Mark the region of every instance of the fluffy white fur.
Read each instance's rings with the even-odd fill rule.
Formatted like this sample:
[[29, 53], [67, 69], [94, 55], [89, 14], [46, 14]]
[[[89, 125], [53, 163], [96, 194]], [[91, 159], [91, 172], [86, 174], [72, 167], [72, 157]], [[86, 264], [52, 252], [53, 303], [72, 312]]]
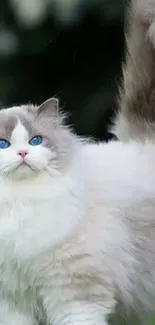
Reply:
[[[52, 173], [52, 154], [50, 150], [41, 146], [29, 148], [27, 144], [28, 138], [28, 131], [18, 120], [10, 140], [12, 146], [7, 149], [0, 151], [0, 170], [4, 169], [4, 161], [8, 161], [8, 155], [18, 166], [20, 158], [16, 156], [19, 149], [26, 149], [30, 150], [27, 158], [30, 165], [34, 167], [34, 156], [37, 166], [42, 166], [40, 172], [36, 173], [22, 165], [16, 170], [16, 177], [12, 177], [14, 172], [11, 165], [11, 173], [8, 177], [2, 173], [0, 179], [0, 306], [0, 324], [5, 325], [33, 325], [41, 320], [47, 324], [62, 325], [71, 324], [100, 325], [107, 324], [107, 316], [114, 312], [117, 299], [122, 299], [127, 306], [152, 310], [154, 306], [155, 272], [155, 238], [154, 234], [155, 223], [154, 219], [155, 177], [154, 163], [155, 159], [155, 148], [153, 143], [140, 144], [133, 142], [126, 144], [114, 142], [107, 144], [84, 144], [74, 137], [75, 147], [72, 157], [66, 167], [57, 173]], [[26, 174], [21, 173], [23, 168], [27, 170]]]

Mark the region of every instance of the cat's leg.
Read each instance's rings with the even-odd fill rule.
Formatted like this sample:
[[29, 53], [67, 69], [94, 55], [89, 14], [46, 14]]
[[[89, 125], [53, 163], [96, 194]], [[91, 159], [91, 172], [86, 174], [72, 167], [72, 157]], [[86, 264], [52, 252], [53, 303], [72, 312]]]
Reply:
[[0, 298], [0, 325], [34, 325], [35, 323], [35, 321], [32, 315], [31, 315], [27, 312], [22, 311], [21, 309], [16, 306], [15, 305], [15, 304], [6, 300]]
[[[48, 268], [44, 266], [45, 277], [43, 279], [43, 283], [38, 292], [42, 302], [45, 315], [48, 325], [108, 325], [108, 317], [115, 312], [116, 302], [115, 296], [116, 294], [112, 276], [109, 270], [99, 259], [91, 258], [84, 260], [84, 257], [81, 264], [80, 253], [76, 260], [76, 255], [71, 261], [64, 264], [65, 268], [57, 268], [48, 274], [47, 271], [52, 270], [48, 263]], [[45, 262], [49, 263], [47, 258]]]
[[50, 325], [104, 325], [108, 325], [108, 317], [113, 311], [113, 309], [109, 308], [110, 309], [104, 308], [104, 307], [94, 303], [89, 303], [82, 301], [75, 301], [77, 302], [72, 302], [64, 303], [63, 305], [57, 306], [53, 311], [53, 303], [50, 310], [50, 304], [46, 310], [47, 314], [47, 324]]

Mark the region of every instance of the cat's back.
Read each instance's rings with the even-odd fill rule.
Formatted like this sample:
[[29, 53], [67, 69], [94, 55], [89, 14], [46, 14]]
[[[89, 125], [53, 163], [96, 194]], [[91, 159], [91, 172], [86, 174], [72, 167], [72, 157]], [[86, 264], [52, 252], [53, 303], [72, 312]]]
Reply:
[[100, 193], [111, 194], [111, 199], [120, 197], [122, 200], [125, 193], [129, 196], [128, 189], [131, 193], [131, 189], [139, 189], [139, 193], [136, 195], [141, 195], [142, 191], [148, 191], [148, 193], [154, 192], [155, 174], [154, 164], [155, 158], [155, 147], [153, 142], [146, 141], [144, 144], [137, 141], [132, 141], [127, 143], [112, 141], [108, 143], [90, 144], [86, 145], [81, 148], [81, 158], [77, 159], [80, 166], [80, 171], [81, 177], [83, 177], [88, 184], [88, 186], [94, 187], [94, 194], [99, 195]]

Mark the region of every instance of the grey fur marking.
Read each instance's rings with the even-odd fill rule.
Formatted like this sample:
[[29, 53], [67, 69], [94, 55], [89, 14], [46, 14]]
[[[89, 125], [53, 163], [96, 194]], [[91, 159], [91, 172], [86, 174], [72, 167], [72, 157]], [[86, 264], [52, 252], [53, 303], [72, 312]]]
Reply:
[[122, 85], [119, 90], [118, 106], [120, 110], [118, 115], [114, 132], [119, 139], [122, 140], [137, 139], [142, 140], [148, 137], [155, 137], [155, 48], [149, 34], [149, 30], [152, 23], [152, 12], [149, 13], [145, 7], [145, 1], [141, 0], [133, 0], [131, 8], [129, 8], [129, 15], [127, 15], [128, 19], [126, 29], [126, 59], [123, 68], [123, 76]]

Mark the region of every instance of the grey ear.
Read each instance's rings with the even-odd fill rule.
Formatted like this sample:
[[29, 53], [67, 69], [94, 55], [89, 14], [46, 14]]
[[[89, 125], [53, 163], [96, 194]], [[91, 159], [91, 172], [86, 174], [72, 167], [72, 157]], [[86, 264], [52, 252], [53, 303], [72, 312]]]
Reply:
[[59, 101], [58, 99], [53, 97], [54, 98], [51, 98], [42, 103], [39, 107], [37, 112], [39, 115], [42, 114], [47, 116], [51, 116], [55, 117], [59, 115]]

